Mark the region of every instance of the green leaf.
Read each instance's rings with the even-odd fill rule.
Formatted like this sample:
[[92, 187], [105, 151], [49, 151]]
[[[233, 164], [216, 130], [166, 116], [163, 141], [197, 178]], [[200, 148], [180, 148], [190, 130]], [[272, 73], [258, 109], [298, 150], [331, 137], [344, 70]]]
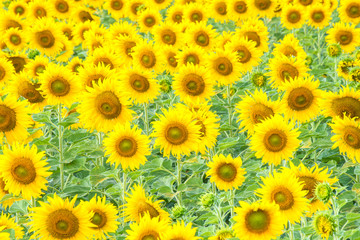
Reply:
[[356, 193], [352, 191], [347, 191], [343, 193], [338, 196], [339, 199], [344, 199], [349, 200], [347, 201], [354, 200], [356, 197]]
[[360, 219], [360, 213], [350, 213], [352, 212], [346, 214], [346, 219], [349, 221], [355, 221], [359, 219]]

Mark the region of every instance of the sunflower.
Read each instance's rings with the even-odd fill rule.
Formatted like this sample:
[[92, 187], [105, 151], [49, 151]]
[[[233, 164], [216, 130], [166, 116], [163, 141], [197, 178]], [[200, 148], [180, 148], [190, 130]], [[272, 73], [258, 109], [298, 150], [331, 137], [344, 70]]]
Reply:
[[215, 183], [218, 189], [228, 191], [228, 190], [237, 189], [242, 185], [245, 179], [244, 175], [246, 172], [244, 168], [241, 168], [242, 164], [242, 161], [240, 157], [234, 158], [229, 154], [226, 158], [223, 154], [213, 156], [212, 161], [207, 164], [210, 169], [206, 173], [207, 176], [211, 176], [210, 179], [211, 182]]
[[145, 10], [141, 10], [137, 15], [137, 22], [140, 28], [139, 30], [143, 32], [153, 31], [152, 30], [153, 28], [161, 23], [162, 17], [159, 11], [156, 10], [151, 8], [146, 8]]
[[223, 31], [223, 32], [219, 34], [216, 38], [217, 42], [215, 48], [219, 48], [220, 49], [225, 50], [225, 45], [231, 42], [231, 41], [234, 37], [235, 33], [231, 31]]
[[42, 53], [48, 56], [54, 56], [58, 54], [61, 50], [63, 46], [62, 43], [63, 38], [65, 38], [61, 31], [57, 26], [53, 19], [49, 18], [42, 18], [36, 21], [35, 21], [31, 29], [28, 30], [26, 34], [30, 43], [30, 47], [36, 48]]
[[164, 232], [168, 231], [168, 226], [167, 222], [163, 220], [159, 220], [159, 217], [157, 217], [151, 218], [149, 214], [145, 214], [141, 221], [138, 223], [133, 223], [130, 225], [130, 229], [126, 231], [128, 235], [125, 240], [138, 240], [143, 239], [145, 240], [150, 239], [160, 239], [160, 237]]
[[209, 15], [208, 8], [208, 4], [206, 5], [204, 5], [200, 3], [193, 2], [184, 6], [184, 13], [183, 17], [187, 20], [192, 23], [207, 22]]
[[112, 0], [108, 1], [105, 1], [103, 8], [108, 11], [108, 12], [114, 19], [118, 19], [122, 18], [126, 16], [126, 11], [125, 13], [126, 7], [126, 6], [128, 3], [128, 1], [124, 0]]
[[151, 136], [156, 137], [155, 145], [160, 146], [160, 150], [163, 151], [163, 156], [169, 156], [171, 152], [171, 154], [179, 158], [183, 155], [189, 155], [196, 147], [199, 142], [200, 132], [201, 126], [196, 124], [196, 122], [192, 120], [191, 112], [172, 108], [168, 110], [163, 110], [164, 115], [160, 115], [158, 121], [153, 122], [154, 131]]
[[318, 215], [317, 213], [313, 219], [313, 226], [316, 231], [322, 238], [323, 239], [327, 239], [330, 237], [329, 236], [333, 235], [336, 230], [336, 225], [335, 220], [333, 216], [325, 213], [319, 213]]
[[33, 107], [33, 111], [37, 112], [42, 111], [43, 107], [47, 105], [47, 102], [45, 98], [44, 98], [39, 90], [40, 84], [34, 83], [31, 81], [26, 73], [22, 72], [23, 73], [18, 74], [16, 78], [14, 78], [12, 82], [11, 81], [7, 87], [8, 92], [14, 96], [18, 98], [22, 97], [26, 99], [29, 103], [30, 106]]
[[146, 0], [131, 0], [126, 2], [128, 2], [128, 4], [126, 4], [126, 8], [125, 11], [127, 15], [132, 21], [136, 21], [136, 19], [141, 10], [145, 8], [145, 4], [144, 1]]
[[68, 63], [67, 67], [74, 73], [72, 74], [78, 75], [79, 72], [81, 68], [83, 68], [85, 66], [83, 60], [78, 57], [73, 57]]
[[62, 38], [64, 39], [60, 40], [62, 44], [61, 52], [60, 53], [56, 55], [55, 59], [59, 62], [68, 62], [69, 58], [71, 58], [74, 52], [74, 43], [66, 38]]
[[350, 22], [354, 24], [355, 25], [360, 23], [360, 4], [358, 1], [352, 0], [343, 0], [340, 2], [340, 6], [338, 9], [341, 21], [344, 22]]
[[125, 222], [134, 221], [141, 224], [142, 219], [155, 219], [162, 222], [167, 223], [170, 221], [169, 214], [160, 207], [160, 203], [163, 201], [153, 201], [152, 197], [147, 197], [144, 190], [142, 186], [136, 185], [132, 188], [131, 194], [127, 193], [129, 195], [125, 198], [126, 204], [124, 204], [123, 216], [125, 217]]
[[15, 222], [14, 218], [7, 214], [1, 213], [0, 218], [0, 227], [6, 227], [3, 229], [13, 229], [15, 233], [15, 238], [18, 239], [23, 239], [24, 233], [23, 229]]
[[86, 128], [103, 132], [108, 132], [112, 130], [114, 125], [118, 123], [123, 124], [128, 121], [132, 121], [132, 115], [134, 112], [128, 108], [130, 104], [122, 92], [118, 82], [112, 79], [107, 80], [102, 82], [98, 82], [98, 84], [93, 84], [93, 88], [87, 87], [87, 92], [85, 92], [80, 96], [81, 103], [78, 108], [80, 115], [80, 122], [82, 122]]
[[326, 182], [331, 185], [338, 181], [336, 177], [334, 178], [330, 178], [332, 172], [328, 173], [328, 169], [324, 167], [325, 168], [319, 168], [317, 164], [310, 169], [309, 169], [301, 163], [297, 168], [291, 161], [290, 163], [290, 168], [282, 168], [282, 172], [285, 173], [290, 171], [292, 173], [299, 179], [299, 181], [304, 183], [302, 190], [307, 190], [306, 198], [310, 200], [309, 212], [307, 213], [307, 217], [311, 217], [316, 211], [320, 210], [324, 210], [328, 209], [329, 205], [322, 202], [315, 197], [315, 189], [318, 183]]
[[26, 19], [31, 22], [33, 22], [39, 19], [49, 17], [53, 15], [51, 7], [47, 4], [46, 3], [45, 5], [43, 0], [33, 0], [28, 3], [28, 7]]
[[266, 119], [271, 117], [276, 114], [281, 112], [280, 107], [279, 101], [271, 101], [263, 90], [256, 89], [254, 93], [250, 93], [250, 95], [246, 94], [246, 96], [242, 97], [240, 102], [236, 106], [236, 110], [239, 114], [238, 121], [241, 121], [239, 128], [243, 130], [240, 131], [248, 131], [251, 135], [254, 131], [254, 127], [261, 122]]
[[174, 75], [177, 71], [177, 69], [178, 63], [176, 54], [178, 53], [175, 49], [174, 47], [169, 46], [165, 46], [163, 49], [163, 53], [166, 58], [166, 63], [164, 67], [165, 67], [166, 71], [167, 72], [171, 75]]
[[15, 195], [21, 194], [24, 199], [36, 198], [43, 194], [42, 191], [47, 189], [46, 183], [47, 183], [46, 177], [50, 176], [52, 174], [47, 171], [50, 167], [44, 167], [48, 164], [46, 161], [41, 159], [45, 156], [45, 152], [38, 152], [35, 144], [31, 147], [18, 144], [13, 144], [11, 149], [5, 146], [3, 150], [3, 156], [1, 156], [0, 160], [2, 167], [2, 177], [6, 185], [5, 189]]
[[109, 34], [105, 35], [109, 38], [105, 39], [108, 41], [112, 41], [116, 42], [118, 37], [127, 37], [132, 38], [138, 36], [137, 32], [136, 25], [133, 24], [126, 21], [119, 21], [121, 22], [116, 22], [110, 25], [109, 30]]
[[203, 22], [189, 24], [185, 32], [184, 37], [184, 41], [188, 44], [193, 44], [201, 47], [205, 50], [207, 51], [211, 50], [213, 46], [214, 46], [216, 41], [215, 39], [216, 33], [212, 26], [213, 25], [206, 25], [206, 22], [202, 21]]
[[228, 0], [228, 4], [227, 6], [229, 18], [234, 21], [245, 20], [249, 18], [250, 17], [250, 13], [248, 5], [248, 0]]
[[[5, 209], [6, 209], [12, 206], [13, 203], [17, 200], [21, 199], [21, 198], [13, 196], [10, 198], [5, 199], [7, 200], [2, 200], [5, 195], [9, 194], [9, 191], [5, 189], [5, 187], [6, 185], [1, 176], [0, 177], [0, 199], [1, 201], [0, 206]], [[1, 224], [0, 222], [0, 226], [1, 228]]]
[[150, 6], [148, 7], [153, 8], [159, 11], [168, 7], [172, 2], [172, 0], [145, 0], [145, 6]]
[[133, 100], [137, 104], [152, 102], [155, 100], [160, 93], [159, 91], [160, 87], [156, 80], [154, 75], [151, 71], [147, 70], [142, 70], [137, 66], [133, 66], [133, 68], [125, 69], [121, 71], [119, 76], [121, 88], [125, 94]]
[[307, 55], [303, 48], [300, 46], [299, 41], [292, 33], [285, 35], [285, 37], [277, 44], [273, 44], [276, 46], [275, 47], [272, 53], [275, 56], [279, 56], [277, 55], [282, 54], [290, 58], [291, 57], [295, 57], [299, 59], [306, 59]]
[[3, 239], [9, 239], [10, 240], [10, 233], [6, 232], [3, 232], [3, 231], [5, 228], [5, 226], [0, 226], [0, 238]]
[[134, 47], [141, 42], [141, 38], [137, 35], [132, 36], [132, 35], [128, 36], [124, 36], [116, 37], [118, 38], [114, 41], [113, 45], [117, 54], [122, 58], [124, 59], [124, 65], [128, 66], [132, 65], [133, 60], [133, 56], [132, 55]]
[[136, 46], [132, 48], [133, 52], [131, 54], [133, 58], [133, 65], [139, 66], [141, 69], [148, 70], [154, 70], [155, 73], [164, 71], [163, 70], [163, 64], [166, 62], [165, 57], [162, 53], [160, 48], [156, 43], [152, 42], [147, 43], [144, 39], [143, 41], [138, 44], [136, 44]]
[[285, 6], [284, 6], [281, 12], [281, 21], [284, 27], [288, 28], [286, 29], [300, 28], [302, 27], [306, 20], [305, 8], [300, 5], [287, 5]]
[[3, 86], [6, 86], [9, 80], [15, 72], [15, 70], [11, 62], [7, 59], [4, 57], [0, 57], [0, 88], [1, 90]]
[[261, 17], [266, 17], [271, 18], [274, 16], [274, 12], [277, 6], [276, 1], [272, 0], [247, 0], [247, 3], [249, 7], [253, 13], [252, 14], [256, 16], [257, 15], [259, 15]]
[[72, 14], [72, 10], [75, 8], [73, 2], [73, 0], [57, 0], [52, 2], [48, 5], [52, 8], [52, 16], [58, 19], [65, 19], [69, 18]]
[[261, 188], [256, 190], [256, 194], [260, 197], [263, 202], [271, 203], [274, 202], [279, 206], [281, 215], [284, 223], [288, 221], [292, 224], [299, 222], [304, 212], [308, 210], [309, 204], [309, 200], [305, 196], [308, 192], [302, 189], [304, 184], [299, 182], [297, 177], [294, 174], [286, 172], [287, 173], [281, 173], [274, 171], [273, 174], [266, 178], [261, 177], [263, 184], [260, 184]]
[[177, 67], [179, 68], [185, 65], [191, 64], [196, 65], [205, 66], [205, 62], [206, 52], [203, 48], [197, 45], [193, 45], [181, 47], [183, 48], [177, 52], [176, 57], [178, 63]]
[[71, 21], [66, 21], [68, 22], [58, 22], [58, 26], [59, 26], [63, 34], [66, 38], [68, 40], [73, 42], [74, 35], [73, 34], [74, 25], [73, 24]]
[[261, 60], [262, 53], [257, 47], [256, 49], [256, 44], [254, 41], [250, 41], [243, 37], [240, 38], [235, 40], [234, 39], [230, 41], [230, 42], [226, 44], [225, 49], [236, 53], [237, 57], [237, 61], [239, 62], [241, 66], [239, 70], [243, 73], [250, 72], [253, 67], [258, 66]]
[[11, 52], [5, 55], [7, 59], [11, 62], [14, 68], [15, 72], [15, 73], [19, 73], [23, 71], [26, 65], [29, 61], [27, 54], [26, 54], [24, 50], [23, 52]]
[[210, 54], [206, 59], [205, 63], [209, 72], [212, 77], [216, 78], [218, 85], [229, 85], [234, 83], [240, 79], [241, 75], [241, 63], [239, 62], [237, 57], [238, 51], [233, 51], [229, 49], [224, 50], [218, 49], [215, 52]]
[[251, 204], [241, 201], [239, 201], [240, 207], [235, 207], [234, 210], [237, 215], [233, 218], [235, 222], [233, 229], [237, 237], [243, 240], [262, 239], [274, 239], [282, 234], [283, 224], [281, 215], [279, 210], [279, 206], [275, 203], [271, 203], [255, 202]]
[[7, 96], [6, 98], [0, 101], [0, 134], [5, 136], [8, 143], [11, 144], [17, 141], [21, 141], [27, 138], [28, 135], [27, 128], [31, 126], [31, 120], [30, 112], [25, 101], [18, 101], [12, 96]]
[[183, 44], [183, 34], [180, 29], [176, 26], [176, 24], [168, 22], [164, 22], [166, 23], [162, 23], [159, 25], [154, 27], [152, 33], [154, 34], [154, 38], [155, 42], [159, 44], [159, 46], [170, 46], [174, 48], [176, 50], [180, 48], [182, 48]]
[[82, 6], [80, 5], [73, 9], [73, 10], [71, 14], [70, 19], [74, 20], [77, 24], [79, 23], [92, 22], [96, 22], [98, 25], [100, 22], [100, 20], [98, 16], [94, 15], [90, 8], [88, 8], [84, 5]]
[[49, 60], [48, 58], [44, 56], [39, 55], [35, 57], [35, 59], [28, 61], [30, 62], [26, 64], [24, 69], [26, 74], [31, 78], [37, 79], [46, 69], [49, 64]]
[[270, 76], [270, 81], [272, 85], [280, 89], [282, 89], [285, 82], [295, 78], [301, 79], [308, 76], [307, 71], [309, 70], [305, 64], [305, 59], [289, 58], [282, 54], [275, 56], [275, 58], [270, 59], [269, 64], [269, 68], [270, 72], [266, 75]]
[[269, 118], [264, 120], [253, 128], [255, 132], [251, 137], [250, 146], [251, 150], [256, 151], [255, 155], [257, 158], [261, 158], [263, 163], [271, 163], [278, 166], [281, 162], [281, 160], [289, 160], [293, 155], [296, 150], [300, 145], [300, 141], [298, 139], [300, 132], [293, 128], [294, 124], [285, 120], [282, 116], [277, 114]]
[[209, 237], [209, 240], [226, 240], [230, 238], [234, 238], [235, 236], [233, 232], [233, 230], [224, 228], [222, 229], [221, 229], [217, 231], [216, 232], [215, 236]]
[[162, 239], [173, 239], [192, 240], [196, 240], [200, 239], [200, 237], [196, 237], [196, 229], [198, 228], [192, 228], [192, 223], [190, 223], [186, 225], [185, 224], [183, 221], [178, 221], [172, 225], [165, 234], [162, 235]]
[[9, 29], [13, 28], [17, 28], [20, 30], [26, 30], [27, 28], [26, 22], [23, 19], [20, 15], [11, 13], [11, 12], [3, 10], [3, 11], [0, 12], [0, 32], [4, 32]]
[[284, 107], [284, 113], [287, 118], [296, 120], [302, 123], [306, 122], [314, 118], [319, 114], [320, 110], [319, 103], [319, 99], [322, 98], [323, 90], [318, 89], [320, 82], [318, 81], [313, 81], [313, 76], [302, 79], [292, 79], [284, 83], [283, 86], [285, 93], [282, 99], [282, 104]]
[[338, 22], [334, 24], [333, 28], [332, 28], [327, 31], [328, 36], [327, 34], [326, 40], [328, 44], [337, 43], [339, 43], [344, 52], [347, 53], [353, 52], [356, 48], [356, 47], [360, 45], [360, 30], [359, 28], [355, 28], [355, 25], [345, 24], [347, 23], [342, 22]]
[[268, 43], [269, 39], [268, 34], [269, 34], [267, 28], [262, 21], [255, 18], [250, 18], [242, 22], [241, 28], [236, 30], [235, 37], [235, 39], [243, 38], [244, 37], [251, 41], [253, 41], [257, 44], [254, 46], [263, 52], [268, 52]]
[[113, 49], [112, 47], [108, 46], [103, 46], [105, 47], [100, 47], [95, 49], [92, 54], [93, 55], [88, 56], [85, 61], [85, 64], [92, 64], [96, 65], [103, 64], [110, 67], [111, 70], [116, 69], [114, 70], [118, 70], [123, 64], [123, 61], [119, 56]]
[[115, 70], [111, 70], [109, 65], [105, 65], [101, 63], [97, 65], [88, 65], [86, 64], [82, 67], [78, 69], [78, 74], [76, 77], [77, 81], [81, 84], [83, 90], [86, 90], [86, 86], [92, 88], [94, 83], [102, 82], [105, 80], [111, 79], [115, 79], [117, 78]]
[[9, 28], [5, 33], [3, 41], [10, 50], [12, 50], [16, 52], [18, 51], [22, 51], [26, 46], [26, 42], [23, 37], [24, 36], [24, 32], [23, 31], [18, 29], [19, 28]]
[[112, 164], [114, 163], [116, 168], [120, 163], [123, 170], [129, 168], [133, 170], [137, 169], [147, 161], [145, 156], [150, 155], [150, 151], [149, 146], [150, 142], [149, 138], [145, 135], [141, 135], [141, 129], [138, 129], [135, 125], [132, 129], [127, 121], [126, 125], [116, 124], [114, 129], [104, 141], [105, 150], [107, 154], [111, 154], [107, 161]]
[[342, 77], [347, 80], [350, 80], [351, 78], [350, 72], [355, 66], [359, 65], [360, 61], [358, 60], [353, 59], [353, 58], [346, 57], [344, 58], [338, 62], [338, 65], [336, 70], [338, 75], [338, 76]]
[[54, 198], [48, 197], [47, 199], [49, 203], [40, 202], [40, 207], [33, 207], [29, 210], [29, 214], [32, 219], [32, 221], [28, 224], [31, 225], [30, 231], [34, 231], [32, 238], [40, 237], [46, 240], [68, 239], [85, 240], [92, 236], [97, 232], [93, 229], [97, 226], [90, 222], [94, 214], [87, 211], [83, 206], [79, 205], [75, 207], [74, 206], [76, 200], [76, 196], [70, 202], [68, 198], [64, 200], [54, 194]]
[[119, 223], [115, 220], [119, 217], [117, 215], [118, 211], [113, 204], [110, 203], [106, 204], [106, 197], [103, 198], [95, 196], [91, 200], [87, 202], [83, 201], [81, 202], [82, 206], [87, 212], [92, 214], [91, 222], [97, 227], [92, 227], [96, 232], [94, 238], [97, 239], [107, 239], [107, 236], [109, 236], [109, 233], [113, 233], [117, 230]]
[[45, 71], [40, 75], [39, 79], [39, 83], [41, 84], [39, 89], [45, 97], [50, 105], [63, 104], [69, 106], [73, 103], [81, 89], [81, 86], [79, 82], [75, 80], [75, 76], [74, 75], [69, 68], [60, 65], [52, 64], [54, 63], [48, 65]]
[[327, 26], [329, 23], [331, 19], [331, 15], [332, 11], [328, 8], [323, 5], [318, 3], [319, 4], [314, 4], [309, 7], [306, 11], [307, 12], [307, 16], [306, 19], [308, 20], [308, 24], [313, 27], [321, 29]]
[[359, 121], [355, 121], [355, 119], [351, 119], [345, 116], [342, 119], [338, 117], [333, 118], [333, 123], [330, 124], [332, 131], [335, 135], [330, 138], [334, 143], [332, 149], [338, 147], [341, 154], [347, 153], [346, 154], [354, 163], [359, 162], [360, 164], [360, 130]]
[[91, 30], [89, 30], [84, 33], [84, 40], [82, 43], [82, 48], [84, 49], [88, 49], [88, 54], [91, 55], [94, 51], [94, 50], [98, 48], [102, 48], [107, 45], [106, 40], [105, 42], [104, 36], [98, 35], [95, 31]]
[[209, 2], [208, 7], [209, 15], [217, 21], [223, 22], [228, 20], [229, 18], [228, 7], [228, 2], [224, 0], [213, 0]]
[[176, 3], [169, 8], [166, 13], [166, 22], [168, 22], [176, 24], [179, 26], [183, 26], [183, 24], [189, 20], [185, 18], [184, 13], [184, 7], [183, 5], [176, 2]]
[[27, 11], [28, 7], [27, 2], [24, 0], [17, 0], [19, 1], [14, 1], [10, 2], [9, 6], [8, 7], [8, 11], [13, 13], [13, 14], [22, 16], [22, 17], [26, 16]]
[[360, 120], [360, 92], [348, 86], [343, 86], [339, 93], [329, 92], [324, 92], [322, 98], [319, 102], [320, 107], [324, 116], [329, 117], [327, 116], [333, 117], [337, 116], [343, 118], [345, 114], [348, 117], [352, 118], [356, 118], [356, 120]]

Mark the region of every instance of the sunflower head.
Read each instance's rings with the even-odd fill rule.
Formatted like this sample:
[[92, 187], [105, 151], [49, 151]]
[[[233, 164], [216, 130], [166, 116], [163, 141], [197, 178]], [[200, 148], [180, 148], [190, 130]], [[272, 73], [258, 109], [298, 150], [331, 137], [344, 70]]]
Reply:
[[329, 237], [330, 236], [334, 234], [336, 229], [336, 225], [334, 217], [328, 214], [324, 213], [320, 213], [314, 216], [313, 223], [314, 228], [319, 235], [323, 238], [324, 238], [328, 239]]
[[258, 87], [262, 88], [260, 87], [265, 87], [267, 83], [267, 78], [264, 73], [259, 72], [257, 73], [253, 73], [251, 76], [251, 82], [252, 82], [254, 86]]
[[327, 52], [330, 57], [335, 58], [340, 56], [342, 52], [342, 50], [339, 44], [335, 43], [331, 44], [327, 47]]

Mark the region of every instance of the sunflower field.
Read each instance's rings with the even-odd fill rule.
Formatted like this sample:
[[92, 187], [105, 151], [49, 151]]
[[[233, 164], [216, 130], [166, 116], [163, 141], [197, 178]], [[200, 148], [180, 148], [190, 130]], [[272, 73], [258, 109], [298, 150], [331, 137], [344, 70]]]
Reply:
[[309, 239], [360, 240], [360, 0], [15, 0], [0, 2], [0, 137], [0, 240], [85, 240], [89, 239], [134, 240], [227, 240]]

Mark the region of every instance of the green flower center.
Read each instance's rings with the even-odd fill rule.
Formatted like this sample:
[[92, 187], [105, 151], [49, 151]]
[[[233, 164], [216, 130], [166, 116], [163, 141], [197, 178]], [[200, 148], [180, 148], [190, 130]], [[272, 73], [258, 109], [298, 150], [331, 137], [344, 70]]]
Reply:
[[269, 225], [269, 219], [270, 221], [268, 214], [262, 210], [256, 210], [258, 211], [253, 211], [247, 214], [246, 219], [246, 225], [249, 231], [259, 233], [266, 231]]
[[219, 167], [219, 168], [217, 172], [219, 177], [224, 181], [229, 182], [230, 182], [236, 178], [237, 172], [237, 171], [234, 165], [230, 163], [226, 163]]
[[274, 147], [277, 147], [281, 145], [282, 143], [282, 138], [277, 134], [272, 134], [269, 138], [269, 144]]
[[60, 221], [56, 223], [56, 228], [61, 231], [66, 231], [68, 228], [68, 223], [64, 221]]

